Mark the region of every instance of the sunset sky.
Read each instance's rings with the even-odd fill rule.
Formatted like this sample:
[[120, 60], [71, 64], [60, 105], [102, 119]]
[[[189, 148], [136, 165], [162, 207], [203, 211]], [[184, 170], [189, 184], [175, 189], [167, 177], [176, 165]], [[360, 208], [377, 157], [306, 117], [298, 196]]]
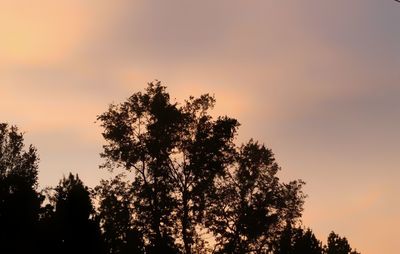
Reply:
[[347, 237], [352, 245], [364, 254], [397, 254], [400, 228], [400, 86], [400, 4], [392, 0], [264, 0], [260, 1], [216, 0], [209, 1], [165, 0], [154, 1], [118, 0], [42, 0], [36, 1], [0, 0], [0, 121], [17, 125], [25, 134], [26, 141], [35, 145], [40, 153], [40, 187], [54, 186], [65, 173], [75, 172], [90, 186], [95, 186], [101, 178], [111, 177], [110, 173], [98, 168], [103, 141], [96, 117], [107, 109], [108, 104], [122, 102], [133, 93], [144, 90], [148, 81], [161, 80], [175, 100], [181, 102], [190, 95], [213, 93], [218, 101], [213, 114], [235, 116], [241, 123], [238, 139], [239, 144], [253, 137], [273, 150], [282, 169], [280, 176], [285, 181], [301, 178], [306, 182], [305, 192], [309, 195], [306, 202], [303, 222], [324, 241], [331, 230]]

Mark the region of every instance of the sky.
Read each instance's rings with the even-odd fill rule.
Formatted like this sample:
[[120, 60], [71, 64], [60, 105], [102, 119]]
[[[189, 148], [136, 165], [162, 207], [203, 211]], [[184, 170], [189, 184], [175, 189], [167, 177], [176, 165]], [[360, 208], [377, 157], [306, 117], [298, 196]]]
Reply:
[[282, 170], [279, 174], [283, 181], [301, 178], [307, 183], [304, 190], [308, 194], [303, 217], [303, 225], [311, 227], [320, 239], [325, 239], [331, 230], [347, 237], [352, 245], [364, 254], [397, 254], [400, 205], [400, 155], [400, 4], [392, 0], [301, 0], [249, 0], [158, 1], [120, 0], [42, 0], [38, 1], [0, 0], [0, 121], [17, 125], [25, 134], [26, 142], [36, 145], [41, 158], [39, 179], [41, 187], [56, 185], [61, 177], [69, 172], [77, 173], [90, 186], [95, 186], [101, 178], [111, 177], [110, 173], [97, 167], [103, 162], [99, 155], [104, 143], [96, 116], [106, 111], [109, 104], [122, 102], [135, 92], [143, 91], [149, 81], [160, 80], [168, 87], [171, 97], [181, 102], [190, 95], [214, 94], [217, 100], [213, 114], [235, 117], [241, 122], [237, 143], [254, 138], [272, 149]]

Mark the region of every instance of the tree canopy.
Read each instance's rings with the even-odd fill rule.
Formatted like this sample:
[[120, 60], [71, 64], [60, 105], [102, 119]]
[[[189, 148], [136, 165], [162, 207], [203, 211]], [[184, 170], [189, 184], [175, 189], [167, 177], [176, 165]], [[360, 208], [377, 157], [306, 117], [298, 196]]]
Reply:
[[32, 146], [25, 147], [23, 136], [14, 125], [0, 124], [0, 252], [8, 254], [25, 253], [86, 253], [131, 254], [135, 253], [158, 254], [224, 253], [241, 254], [247, 253], [290, 254], [358, 254], [350, 245], [347, 239], [332, 232], [328, 237], [326, 246], [317, 238], [311, 229], [303, 227], [301, 220], [305, 198], [302, 179], [284, 182], [279, 178], [280, 167], [271, 149], [259, 142], [251, 139], [243, 144], [236, 144], [239, 123], [236, 119], [226, 116], [213, 116], [211, 112], [216, 102], [215, 98], [207, 94], [189, 98], [181, 103], [172, 100], [165, 86], [158, 82], [149, 83], [145, 91], [135, 93], [122, 103], [112, 104], [97, 118], [102, 128], [105, 142], [101, 156], [105, 159], [100, 168], [122, 172], [107, 180], [101, 180], [98, 186], [91, 188], [85, 185], [78, 175], [71, 174], [62, 178], [57, 186], [38, 191], [38, 157], [36, 149]]
[[10, 126], [5, 123], [0, 123], [0, 253], [9, 253], [13, 252], [20, 253], [35, 249], [36, 236], [35, 231], [39, 214], [40, 205], [42, 201], [42, 197], [37, 191], [38, 162], [39, 160], [36, 149], [32, 145], [26, 148], [24, 142], [23, 134], [21, 134], [16, 126]]

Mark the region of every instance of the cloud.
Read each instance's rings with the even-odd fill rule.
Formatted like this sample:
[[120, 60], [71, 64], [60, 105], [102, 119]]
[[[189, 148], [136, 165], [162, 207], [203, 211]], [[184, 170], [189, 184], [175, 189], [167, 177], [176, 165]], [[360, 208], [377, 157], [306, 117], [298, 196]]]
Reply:
[[5, 68], [10, 68], [23, 65], [48, 66], [60, 63], [72, 58], [78, 54], [82, 45], [84, 45], [104, 27], [111, 22], [107, 15], [114, 15], [117, 10], [111, 2], [101, 0], [99, 1], [56, 1], [46, 0], [35, 2], [23, 0], [17, 0], [15, 1], [3, 1], [0, 5], [0, 35], [2, 39], [0, 42], [0, 67]]
[[[364, 218], [356, 215], [364, 210], [375, 210], [379, 205], [384, 212], [392, 209], [392, 199], [380, 199], [388, 193], [379, 194], [379, 188], [368, 188], [373, 183], [397, 186], [388, 179], [397, 179], [400, 162], [397, 155], [399, 94], [400, 40], [398, 6], [390, 1], [328, 1], [308, 0], [256, 1], [222, 0], [216, 1], [90, 0], [54, 1], [46, 0], [39, 2], [17, 0], [0, 3], [0, 117], [2, 121], [18, 124], [21, 130], [26, 131], [28, 139], [38, 146], [42, 156], [41, 177], [43, 184], [54, 184], [66, 169], [79, 171], [94, 185], [98, 177], [98, 152], [102, 143], [100, 131], [93, 122], [98, 114], [104, 111], [109, 103], [123, 101], [132, 93], [143, 90], [147, 82], [158, 79], [167, 85], [172, 97], [181, 102], [190, 95], [215, 94], [217, 101], [215, 115], [225, 114], [235, 117], [241, 122], [240, 141], [252, 137], [262, 140], [273, 149], [283, 170], [283, 179], [303, 178], [307, 183], [306, 190], [310, 193], [306, 213], [317, 219], [309, 220], [311, 228], [329, 231], [333, 224], [344, 231], [352, 233], [350, 239], [366, 228], [376, 225], [381, 212], [367, 213]], [[342, 221], [350, 221], [352, 216], [359, 218], [354, 231]], [[372, 232], [364, 235], [366, 239], [377, 233]], [[335, 205], [347, 207], [340, 212]], [[323, 207], [333, 208], [329, 214]], [[391, 215], [392, 223], [399, 221]], [[387, 220], [381, 225], [391, 225]], [[358, 237], [359, 247], [363, 244]]]

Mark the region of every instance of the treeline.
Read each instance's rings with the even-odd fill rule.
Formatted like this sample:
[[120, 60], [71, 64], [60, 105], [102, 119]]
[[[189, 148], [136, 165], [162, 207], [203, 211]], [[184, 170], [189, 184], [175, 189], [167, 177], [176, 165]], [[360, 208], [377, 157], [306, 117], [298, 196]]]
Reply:
[[0, 123], [0, 253], [113, 253], [125, 254], [142, 253], [157, 254], [180, 253], [237, 253], [310, 254], [356, 254], [346, 239], [332, 232], [328, 237], [326, 246], [316, 238], [312, 231], [303, 227], [301, 221], [305, 195], [302, 191], [303, 181], [281, 182], [277, 175], [280, 169], [271, 150], [253, 139], [239, 146], [234, 143], [239, 125], [237, 120], [226, 116], [215, 118], [208, 113], [215, 103], [215, 99], [207, 94], [197, 98], [191, 97], [182, 104], [172, 102], [165, 88], [158, 82], [149, 84], [145, 92], [135, 93], [123, 103], [110, 105], [107, 111], [98, 117], [106, 144], [101, 154], [105, 163], [99, 167], [111, 170], [126, 170], [126, 172], [108, 180], [102, 180], [97, 187], [90, 189], [75, 174], [64, 177], [56, 187], [38, 190], [38, 154], [33, 146], [25, 147], [22, 133], [14, 126]]

